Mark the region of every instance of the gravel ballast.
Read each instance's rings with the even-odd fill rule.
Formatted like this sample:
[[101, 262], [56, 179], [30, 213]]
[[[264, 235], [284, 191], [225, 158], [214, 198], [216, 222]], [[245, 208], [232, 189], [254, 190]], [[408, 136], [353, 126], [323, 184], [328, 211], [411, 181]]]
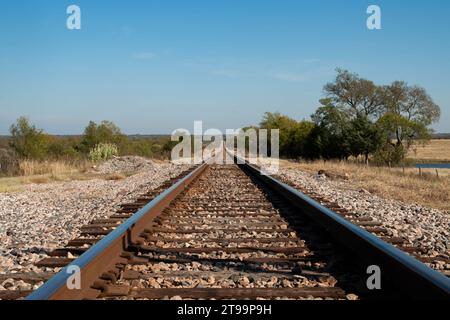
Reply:
[[19, 272], [34, 270], [33, 263], [46, 256], [45, 252], [64, 245], [70, 240], [79, 235], [81, 227], [93, 219], [107, 217], [115, 213], [119, 205], [125, 202], [129, 202], [139, 196], [159, 186], [169, 179], [188, 169], [188, 166], [183, 166], [166, 163], [152, 163], [152, 165], [145, 166], [143, 171], [121, 180], [114, 181], [97, 179], [86, 181], [76, 181], [27, 186], [25, 191], [21, 192], [0, 194], [0, 273]]
[[[448, 257], [450, 252], [450, 213], [443, 211], [414, 204], [409, 204], [394, 200], [382, 198], [367, 191], [353, 187], [350, 181], [337, 179], [332, 180], [322, 175], [316, 175], [296, 169], [288, 168], [280, 168], [279, 176], [284, 181], [289, 183], [305, 193], [315, 193], [319, 194], [329, 201], [335, 202], [341, 207], [362, 216], [371, 217], [382, 224], [394, 237], [400, 236], [405, 237], [410, 244], [424, 249], [427, 255], [432, 256], [443, 255]], [[444, 269], [445, 265], [432, 265], [437, 269]]]
[[111, 174], [119, 172], [137, 172], [147, 170], [153, 170], [159, 166], [151, 160], [136, 156], [125, 156], [123, 157], [116, 157], [110, 160], [105, 162], [96, 168], [96, 171], [103, 174]]

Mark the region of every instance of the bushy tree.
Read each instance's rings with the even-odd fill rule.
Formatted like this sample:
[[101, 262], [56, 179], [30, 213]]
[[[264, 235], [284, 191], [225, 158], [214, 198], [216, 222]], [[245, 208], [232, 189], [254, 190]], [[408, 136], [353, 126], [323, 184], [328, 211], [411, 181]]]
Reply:
[[313, 160], [320, 159], [323, 154], [324, 144], [322, 141], [323, 134], [322, 133], [322, 129], [319, 125], [314, 125], [308, 136], [306, 138], [304, 151], [301, 155], [302, 158], [309, 160]]
[[395, 81], [391, 85], [383, 87], [383, 114], [379, 120], [380, 125], [384, 130], [387, 136], [387, 143], [399, 148], [401, 147], [408, 150], [414, 140], [426, 140], [430, 138], [432, 131], [428, 126], [437, 121], [440, 116], [440, 108], [431, 98], [423, 88], [416, 86], [408, 86], [407, 83], [400, 81]]
[[[281, 156], [290, 156], [289, 146], [291, 145], [291, 138], [297, 125], [297, 121], [287, 116], [283, 115], [278, 112], [273, 113], [269, 112], [266, 112], [263, 117], [262, 121], [260, 123], [260, 129], [268, 129], [268, 144], [271, 140], [270, 134], [270, 130], [275, 129], [279, 129], [279, 150]], [[268, 149], [270, 150], [270, 145]]]
[[119, 127], [112, 122], [108, 121], [102, 121], [99, 125], [92, 121], [91, 120], [86, 128], [85, 128], [82, 140], [80, 146], [80, 150], [85, 153], [89, 153], [94, 147], [101, 143], [111, 143], [116, 145], [120, 149], [127, 142], [127, 138], [121, 131]]
[[34, 125], [30, 124], [29, 120], [25, 117], [20, 117], [15, 124], [10, 127], [10, 132], [11, 136], [10, 145], [13, 150], [17, 153], [19, 157], [23, 158], [32, 159], [41, 159], [45, 157], [47, 152], [48, 142], [47, 138], [42, 129], [37, 129]]
[[343, 109], [332, 105], [331, 99], [323, 99], [321, 102], [322, 106], [318, 108], [316, 112], [311, 117], [317, 127], [315, 134], [317, 135], [315, 144], [320, 151], [321, 157], [325, 159], [347, 159], [351, 154], [350, 148], [349, 131], [351, 130], [349, 113]]
[[284, 152], [288, 157], [293, 158], [300, 158], [304, 157], [308, 152], [308, 138], [311, 134], [311, 133], [315, 126], [313, 122], [305, 120], [299, 121], [291, 131], [291, 133], [288, 144], [286, 146], [287, 150], [284, 150]]
[[360, 114], [350, 122], [350, 129], [348, 133], [350, 149], [351, 155], [357, 158], [363, 154], [366, 164], [369, 160], [369, 155], [374, 153], [382, 147], [384, 140], [384, 136], [382, 131], [378, 125], [369, 120], [367, 116]]
[[361, 78], [358, 75], [338, 68], [335, 81], [326, 85], [324, 91], [335, 106], [351, 114], [351, 125], [350, 136], [351, 154], [355, 156], [363, 154], [367, 162], [369, 154], [377, 153], [378, 160], [383, 159], [390, 163], [395, 163], [403, 160], [413, 142], [417, 140], [426, 140], [430, 138], [432, 131], [429, 127], [432, 123], [438, 120], [440, 116], [440, 109], [428, 94], [425, 89], [417, 86], [409, 86], [406, 82], [396, 81], [386, 86], [377, 86], [371, 81]]

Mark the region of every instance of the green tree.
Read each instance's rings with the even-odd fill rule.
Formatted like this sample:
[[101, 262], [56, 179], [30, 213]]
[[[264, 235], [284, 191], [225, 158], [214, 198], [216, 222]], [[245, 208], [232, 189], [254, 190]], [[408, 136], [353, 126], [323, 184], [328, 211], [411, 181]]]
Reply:
[[94, 147], [101, 143], [111, 143], [117, 145], [120, 151], [124, 148], [126, 143], [128, 142], [128, 138], [122, 133], [120, 128], [112, 122], [108, 121], [102, 121], [98, 126], [94, 121], [90, 121], [87, 127], [85, 128], [82, 140], [80, 144], [80, 150], [86, 154], [90, 152]]
[[[260, 123], [260, 129], [268, 129], [268, 144], [271, 140], [270, 134], [270, 130], [275, 129], [279, 129], [279, 147], [280, 155], [285, 156], [289, 156], [290, 153], [289, 146], [292, 145], [291, 140], [294, 131], [297, 125], [297, 121], [287, 116], [283, 115], [278, 112], [272, 113], [266, 112], [263, 117], [262, 121]], [[270, 150], [270, 146], [268, 149]]]
[[317, 127], [317, 128], [314, 132], [317, 141], [315, 143], [316, 147], [320, 150], [321, 157], [325, 159], [347, 159], [351, 155], [349, 133], [351, 129], [349, 112], [333, 105], [330, 99], [323, 99], [320, 101], [322, 105], [311, 117]]
[[314, 160], [322, 158], [322, 155], [324, 147], [322, 142], [322, 138], [323, 134], [322, 133], [323, 129], [317, 125], [314, 124], [313, 128], [309, 134], [306, 138], [304, 151], [303, 152], [302, 157], [309, 160]]
[[29, 120], [25, 117], [20, 117], [15, 124], [11, 125], [10, 130], [11, 135], [10, 146], [20, 157], [30, 159], [42, 159], [46, 156], [48, 144], [46, 135], [44, 133], [42, 129], [37, 129], [34, 125], [30, 124]]
[[349, 137], [350, 151], [352, 155], [356, 158], [363, 154], [365, 161], [366, 165], [369, 160], [369, 155], [374, 153], [379, 150], [382, 146], [384, 141], [383, 138], [384, 137], [382, 131], [377, 124], [371, 122], [367, 116], [361, 114], [352, 120], [350, 124]]
[[286, 147], [287, 149], [286, 153], [288, 157], [293, 158], [303, 158], [307, 157], [309, 145], [308, 147], [308, 138], [313, 130], [315, 126], [313, 122], [305, 120], [298, 122], [295, 126], [290, 132], [290, 136], [289, 141]]
[[403, 160], [412, 144], [415, 140], [429, 140], [433, 131], [429, 126], [440, 119], [440, 108], [427, 93], [425, 89], [417, 86], [408, 86], [404, 81], [396, 81], [389, 85], [383, 87], [383, 114], [377, 122], [384, 132], [385, 136], [385, 142], [388, 146], [384, 146], [385, 154], [392, 155], [392, 159], [388, 159], [389, 162], [398, 162]]

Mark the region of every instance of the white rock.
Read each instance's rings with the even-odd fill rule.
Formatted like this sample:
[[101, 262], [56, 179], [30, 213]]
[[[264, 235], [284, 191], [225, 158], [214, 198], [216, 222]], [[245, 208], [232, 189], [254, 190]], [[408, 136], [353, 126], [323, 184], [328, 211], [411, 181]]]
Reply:
[[[75, 181], [26, 186], [24, 192], [0, 193], [0, 224], [2, 232], [0, 236], [0, 273], [11, 272], [15, 267], [19, 272], [25, 266], [29, 266], [46, 256], [41, 250], [51, 250], [64, 245], [70, 240], [78, 236], [80, 227], [97, 218], [105, 218], [116, 212], [119, 204], [132, 201], [141, 195], [157, 187], [172, 177], [176, 176], [189, 167], [185, 165], [180, 166], [167, 163], [156, 164], [150, 161], [148, 167], [141, 168], [146, 170], [118, 181], [113, 181], [98, 179], [83, 181]], [[12, 249], [14, 249], [14, 254], [8, 254]], [[8, 237], [3, 233], [9, 230]]]

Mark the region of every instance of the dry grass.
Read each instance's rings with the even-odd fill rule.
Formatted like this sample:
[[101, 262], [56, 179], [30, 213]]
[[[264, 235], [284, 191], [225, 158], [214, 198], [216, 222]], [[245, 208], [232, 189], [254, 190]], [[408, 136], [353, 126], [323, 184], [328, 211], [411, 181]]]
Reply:
[[105, 179], [108, 180], [115, 181], [122, 180], [126, 178], [126, 175], [122, 173], [114, 173], [106, 175]]
[[16, 177], [0, 177], [0, 193], [5, 192], [14, 192], [23, 190], [25, 185], [32, 184], [42, 184], [54, 182], [69, 181], [77, 180], [82, 181], [82, 180], [101, 179], [113, 181], [120, 181], [136, 173], [134, 172], [120, 172], [108, 174], [102, 174], [93, 170], [94, 163], [86, 160], [76, 161], [43, 161], [41, 162], [24, 160], [20, 162], [20, 176]]
[[435, 139], [424, 145], [418, 144], [412, 147], [407, 157], [411, 159], [417, 160], [436, 161], [446, 161], [450, 162], [450, 139]]
[[91, 171], [92, 165], [89, 161], [79, 161], [75, 162], [65, 161], [44, 161], [42, 162], [25, 160], [20, 162], [20, 176], [16, 177], [8, 177], [0, 178], [0, 192], [12, 192], [21, 191], [25, 185], [32, 184], [41, 184], [53, 182], [80, 180], [88, 180], [96, 178], [111, 180], [119, 180], [123, 179], [123, 176], [119, 174], [115, 175], [102, 175]]
[[321, 169], [338, 176], [347, 175], [349, 178], [349, 186], [365, 189], [372, 193], [388, 199], [393, 199], [402, 201], [408, 203], [415, 203], [439, 209], [450, 211], [450, 170], [439, 170], [440, 178], [436, 177], [434, 170], [424, 170], [421, 178], [418, 173], [418, 169], [406, 168], [404, 174], [401, 169], [390, 169], [386, 167], [368, 167], [361, 165], [341, 162], [328, 162], [318, 161], [310, 163], [297, 163], [286, 161], [281, 161], [281, 166], [283, 167], [300, 169], [307, 172], [316, 173]]
[[15, 178], [0, 178], [0, 193], [9, 192], [15, 192], [22, 191], [23, 189], [22, 184], [17, 181], [19, 179]]
[[67, 161], [42, 161], [42, 162], [30, 160], [24, 160], [20, 162], [20, 174], [25, 177], [39, 175], [50, 175], [56, 179], [72, 174], [77, 173], [81, 173], [86, 172], [87, 168], [92, 165], [86, 161], [71, 162]]

